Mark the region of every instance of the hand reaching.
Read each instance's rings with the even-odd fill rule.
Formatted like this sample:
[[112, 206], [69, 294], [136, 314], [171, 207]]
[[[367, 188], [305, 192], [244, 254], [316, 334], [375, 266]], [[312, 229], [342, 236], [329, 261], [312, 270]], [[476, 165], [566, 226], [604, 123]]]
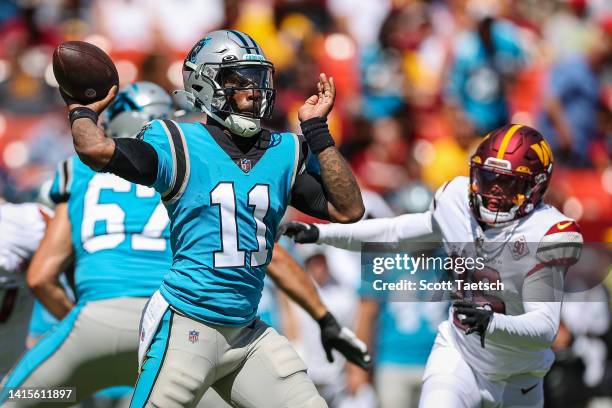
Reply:
[[309, 97], [298, 111], [298, 119], [302, 122], [317, 117], [326, 118], [331, 111], [334, 104], [336, 91], [333, 76], [328, 79], [325, 73], [321, 73], [317, 85], [318, 93]]
[[291, 238], [297, 243], [314, 243], [318, 240], [319, 234], [319, 229], [315, 225], [306, 223], [298, 222], [293, 221], [282, 225], [278, 231], [276, 240], [278, 240], [282, 235], [286, 235]]

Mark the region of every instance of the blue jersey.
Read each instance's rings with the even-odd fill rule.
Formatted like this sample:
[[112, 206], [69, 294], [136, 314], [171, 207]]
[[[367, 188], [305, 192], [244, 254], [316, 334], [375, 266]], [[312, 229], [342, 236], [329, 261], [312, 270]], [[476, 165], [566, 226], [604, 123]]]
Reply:
[[52, 185], [50, 196], [57, 203], [67, 201], [72, 241], [75, 254], [75, 276], [76, 298], [79, 303], [118, 297], [148, 297], [158, 288], [171, 263], [171, 251], [169, 243], [169, 221], [159, 195], [151, 188], [131, 183], [114, 175], [95, 172], [80, 161], [78, 157], [73, 156], [60, 164]]
[[[394, 294], [384, 291], [377, 291], [370, 285], [362, 285], [360, 289], [361, 297], [376, 300], [379, 304], [379, 311], [374, 354], [378, 365], [424, 366], [431, 351], [437, 332], [438, 325], [448, 317], [448, 302], [431, 302], [414, 299], [410, 301], [400, 298], [395, 298]], [[442, 271], [438, 271], [417, 269], [413, 275], [408, 272], [394, 269], [385, 272], [387, 282], [415, 281], [414, 277], [427, 273], [435, 272], [437, 276], [428, 278], [432, 281], [437, 281]]]
[[138, 135], [156, 149], [158, 160], [157, 178], [153, 186], [162, 196], [171, 220], [171, 240], [174, 259], [170, 272], [164, 279], [159, 291], [174, 308], [197, 320], [212, 324], [231, 326], [244, 326], [255, 318], [262, 290], [266, 267], [270, 260], [277, 228], [289, 202], [292, 185], [298, 169], [300, 143], [296, 135], [289, 133], [269, 133], [269, 142], [262, 156], [251, 169], [250, 162], [235, 163], [201, 123], [177, 123], [170, 121], [153, 121]]
[[425, 365], [436, 337], [438, 325], [448, 317], [448, 304], [444, 302], [396, 302], [383, 302], [380, 306], [380, 310], [376, 344], [377, 344], [376, 352], [377, 364], [405, 365], [418, 366]]
[[454, 62], [450, 68], [447, 89], [448, 96], [457, 102], [475, 126], [479, 134], [484, 134], [495, 128], [508, 123], [508, 109], [502, 76], [514, 72], [523, 63], [524, 53], [521, 48], [517, 31], [513, 25], [505, 21], [497, 20], [491, 28], [491, 40], [495, 51], [493, 56], [489, 55], [483, 42], [476, 32], [469, 32], [458, 36], [454, 56]]

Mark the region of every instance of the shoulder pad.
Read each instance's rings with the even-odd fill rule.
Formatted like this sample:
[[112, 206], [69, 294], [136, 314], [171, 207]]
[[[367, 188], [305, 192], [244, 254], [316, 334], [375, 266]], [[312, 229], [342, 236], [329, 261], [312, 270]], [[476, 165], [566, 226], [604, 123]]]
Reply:
[[545, 236], [561, 233], [576, 232], [581, 233], [580, 226], [573, 220], [566, 220], [559, 222], [554, 225], [546, 232]]
[[429, 211], [433, 211], [436, 209], [438, 201], [450, 182], [451, 181], [447, 181], [440, 187], [438, 189], [435, 193], [429, 209], [431, 210]]
[[572, 220], [567, 220], [556, 223], [546, 233], [539, 244], [536, 255], [539, 261], [547, 264], [562, 265], [573, 265], [578, 261], [583, 242], [583, 238], [578, 224]]
[[467, 187], [469, 184], [469, 178], [462, 176], [458, 176], [453, 179], [446, 182], [437, 190], [430, 206], [430, 211], [434, 211], [437, 207], [442, 197], [445, 194], [451, 194], [454, 198], [455, 194], [460, 194], [464, 191], [467, 196]]

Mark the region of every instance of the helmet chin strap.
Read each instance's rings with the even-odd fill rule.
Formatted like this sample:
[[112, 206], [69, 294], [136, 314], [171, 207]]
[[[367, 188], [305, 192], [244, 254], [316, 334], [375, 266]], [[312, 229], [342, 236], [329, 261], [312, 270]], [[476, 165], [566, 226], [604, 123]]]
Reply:
[[505, 224], [515, 220], [517, 217], [517, 212], [520, 206], [516, 205], [512, 206], [509, 211], [505, 212], [496, 211], [492, 211], [488, 209], [483, 205], [483, 201], [481, 195], [476, 195], [479, 217], [481, 221], [492, 226], [502, 226]]
[[494, 226], [500, 226], [506, 223], [508, 223], [516, 219], [516, 211], [519, 209], [516, 205], [507, 212], [492, 211], [487, 209], [485, 206], [481, 205], [480, 204], [479, 209], [480, 218], [487, 224]]
[[239, 115], [230, 114], [224, 119], [205, 106], [195, 95], [190, 92], [181, 90], [177, 90], [173, 92], [175, 102], [180, 106], [186, 108], [192, 111], [199, 111], [204, 113], [208, 116], [212, 118], [220, 124], [224, 126], [232, 133], [238, 136], [245, 137], [252, 137], [261, 131], [260, 119], [247, 118], [243, 116]]
[[[220, 122], [226, 126], [233, 134], [244, 137], [251, 137], [259, 133], [260, 129], [260, 119], [255, 119], [247, 118], [239, 115], [229, 114], [225, 120]], [[220, 119], [218, 116], [213, 114], [212, 117], [219, 121]]]
[[256, 119], [247, 118], [243, 116], [230, 114], [224, 119], [210, 110], [196, 97], [192, 93], [180, 90], [178, 90], [173, 92], [174, 95], [181, 99], [181, 103], [188, 105], [193, 111], [200, 111], [212, 118], [220, 124], [224, 126], [233, 134], [243, 137], [252, 137], [261, 131], [260, 120]]

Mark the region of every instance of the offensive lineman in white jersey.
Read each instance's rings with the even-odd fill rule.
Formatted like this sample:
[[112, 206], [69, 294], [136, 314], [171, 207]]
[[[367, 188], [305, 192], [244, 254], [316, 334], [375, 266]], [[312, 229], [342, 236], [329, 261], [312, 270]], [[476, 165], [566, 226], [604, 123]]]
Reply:
[[50, 209], [35, 203], [15, 204], [0, 202], [0, 380], [5, 375], [25, 350], [29, 323], [34, 298], [27, 287], [25, 275], [28, 264], [44, 234], [47, 220], [53, 215]]
[[509, 125], [492, 132], [483, 139], [470, 161], [470, 177], [458, 177], [442, 186], [437, 192], [429, 211], [418, 214], [409, 214], [390, 219], [369, 220], [349, 225], [288, 223], [283, 232], [299, 242], [317, 242], [359, 251], [363, 242], [408, 242], [416, 239], [441, 241], [449, 255], [482, 256], [486, 261], [486, 269], [471, 276], [472, 281], [496, 281], [504, 283], [504, 291], [496, 297], [479, 292], [458, 294], [461, 298], [449, 312], [449, 319], [442, 323], [425, 371], [420, 407], [539, 407], [543, 405], [543, 378], [553, 362], [554, 356], [550, 348], [559, 326], [563, 278], [567, 268], [578, 260], [583, 239], [578, 225], [542, 200], [552, 175], [553, 159], [549, 145], [537, 131], [527, 126]]

